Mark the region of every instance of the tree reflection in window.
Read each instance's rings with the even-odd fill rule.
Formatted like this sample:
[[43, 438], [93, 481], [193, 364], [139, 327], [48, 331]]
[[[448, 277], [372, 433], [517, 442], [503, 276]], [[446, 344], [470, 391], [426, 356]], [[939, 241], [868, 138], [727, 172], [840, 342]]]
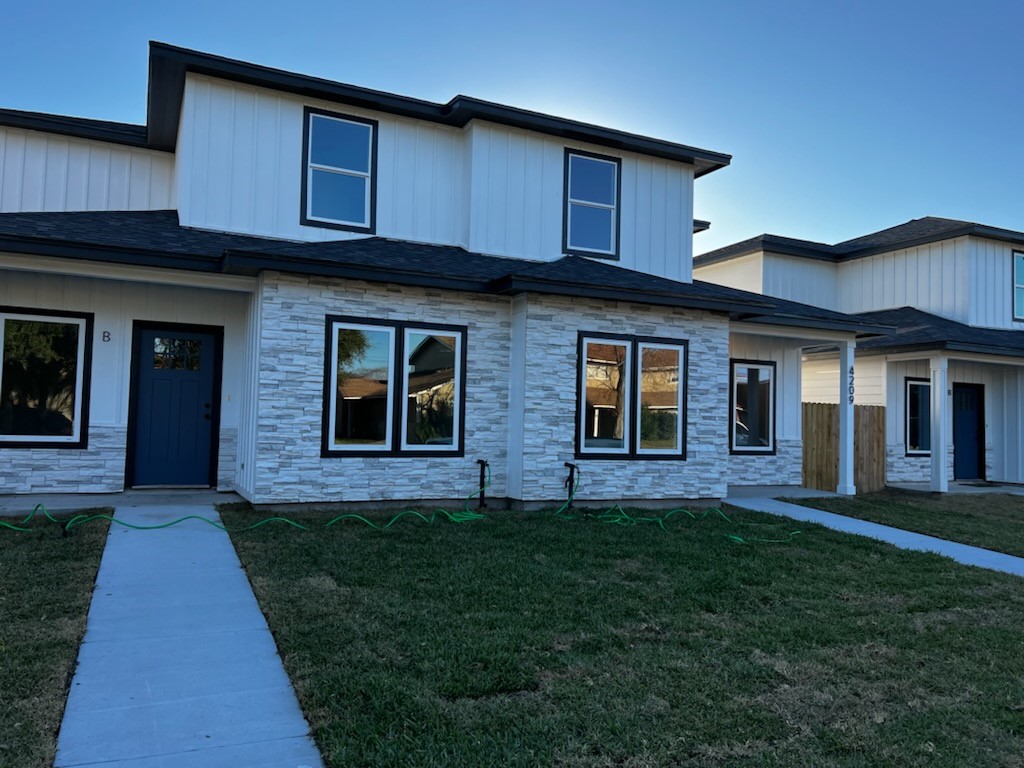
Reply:
[[197, 339], [165, 338], [156, 337], [154, 343], [154, 349], [153, 368], [159, 370], [181, 370], [200, 371], [201, 340]]
[[407, 400], [406, 416], [407, 420], [405, 440], [407, 445], [453, 445], [455, 432], [456, 380], [455, 372], [457, 351], [457, 338], [453, 336], [410, 331], [406, 338], [407, 350], [406, 394]]
[[337, 387], [335, 409], [334, 446], [389, 447], [388, 416], [390, 409], [392, 342], [392, 332], [388, 329], [377, 330], [366, 328], [338, 327], [336, 338]]
[[6, 318], [4, 322], [2, 372], [0, 379], [0, 435], [45, 436], [75, 436], [75, 422], [81, 328], [79, 324]]

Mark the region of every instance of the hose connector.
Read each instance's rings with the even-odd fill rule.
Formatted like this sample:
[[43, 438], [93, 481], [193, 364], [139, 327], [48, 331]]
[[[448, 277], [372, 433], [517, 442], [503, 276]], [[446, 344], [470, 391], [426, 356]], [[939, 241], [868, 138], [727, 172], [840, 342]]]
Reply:
[[487, 478], [487, 474], [489, 466], [489, 462], [484, 459], [476, 459], [479, 466], [479, 484], [480, 489], [478, 497], [477, 509], [480, 511], [487, 509], [486, 496]]

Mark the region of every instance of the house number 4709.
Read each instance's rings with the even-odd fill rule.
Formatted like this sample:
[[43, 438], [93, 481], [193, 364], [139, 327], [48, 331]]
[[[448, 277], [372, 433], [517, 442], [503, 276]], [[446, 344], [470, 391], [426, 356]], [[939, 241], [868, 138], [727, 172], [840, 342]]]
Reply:
[[855, 395], [855, 380], [854, 367], [850, 366], [848, 374], [848, 396], [850, 405], [854, 403]]

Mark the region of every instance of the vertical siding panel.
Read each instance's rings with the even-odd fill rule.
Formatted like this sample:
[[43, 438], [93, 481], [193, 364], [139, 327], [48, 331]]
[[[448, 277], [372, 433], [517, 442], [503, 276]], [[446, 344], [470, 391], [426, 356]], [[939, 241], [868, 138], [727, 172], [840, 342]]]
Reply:
[[277, 151], [276, 141], [277, 123], [277, 100], [257, 94], [255, 104], [255, 116], [254, 139], [250, 161], [253, 169], [253, 189], [252, 204], [254, 231], [260, 234], [268, 234], [275, 231], [276, 212], [274, 202], [276, 197], [266, 192], [274, 188], [276, 163], [273, 159]]
[[110, 171], [108, 188], [107, 203], [109, 210], [126, 210], [129, 206], [129, 181], [130, 171], [128, 155], [113, 151], [110, 155]]
[[88, 144], [75, 142], [69, 145], [69, 152], [65, 193], [64, 210], [75, 211], [83, 211], [88, 210], [88, 183], [90, 171], [90, 153]]
[[43, 211], [60, 211], [65, 209], [69, 149], [67, 141], [62, 139], [50, 140], [48, 136], [44, 142], [45, 150], [45, 173], [42, 181]]
[[254, 231], [255, 227], [254, 215], [255, 203], [255, 173], [252, 162], [255, 143], [256, 120], [255, 93], [249, 90], [233, 89], [233, 95], [230, 144], [230, 167], [228, 173], [230, 187], [227, 217], [230, 229], [236, 231]]
[[46, 169], [46, 139], [43, 135], [29, 133], [26, 138], [22, 181], [19, 210], [39, 211], [44, 209], [44, 191], [43, 186]]
[[2, 189], [0, 187], [0, 211], [9, 212], [21, 210], [21, 192], [24, 175], [25, 135], [20, 132], [7, 131], [4, 147], [5, 155], [5, 163]]
[[87, 204], [90, 210], [100, 210], [107, 209], [109, 200], [110, 150], [103, 147], [91, 146], [89, 150], [89, 165], [90, 171], [87, 189]]
[[525, 199], [527, 195], [535, 196], [534, 189], [541, 179], [526, 177], [527, 140], [524, 134], [517, 132], [510, 132], [507, 148], [506, 165], [506, 219], [510, 237], [506, 242], [505, 252], [538, 253], [540, 249], [538, 233], [527, 221]]
[[635, 208], [634, 214], [630, 217], [635, 227], [635, 232], [633, 258], [634, 263], [641, 258], [640, 254], [649, 254], [652, 247], [652, 233], [649, 224], [653, 202], [654, 188], [652, 162], [646, 158], [636, 157], [635, 162], [636, 172], [635, 195], [633, 204]]
[[434, 240], [434, 223], [439, 209], [438, 192], [441, 188], [438, 183], [436, 156], [437, 150], [436, 131], [422, 125], [416, 125], [413, 137], [416, 143], [415, 154], [416, 159], [415, 170], [415, 178], [411, 181], [418, 204], [412, 209], [413, 219], [410, 223], [410, 238], [417, 240]]
[[151, 171], [151, 160], [146, 154], [133, 152], [128, 155], [129, 163], [129, 191], [128, 207], [132, 210], [143, 210], [150, 209], [150, 202], [149, 195]]

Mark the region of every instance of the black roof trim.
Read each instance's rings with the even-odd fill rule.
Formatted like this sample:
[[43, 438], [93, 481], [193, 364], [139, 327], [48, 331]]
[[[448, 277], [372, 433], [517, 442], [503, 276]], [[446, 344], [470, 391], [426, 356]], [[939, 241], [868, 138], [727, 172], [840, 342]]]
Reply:
[[1015, 357], [1024, 357], [1024, 329], [1002, 329], [971, 326], [954, 320], [911, 307], [898, 308], [860, 313], [856, 316], [871, 322], [885, 323], [895, 329], [894, 333], [883, 338], [871, 339], [858, 346], [858, 352], [866, 354], [885, 354], [933, 351], [967, 352]]
[[1024, 245], [1024, 232], [1015, 231], [971, 222], [935, 217], [924, 217], [863, 236], [832, 245], [769, 234], [764, 234], [694, 257], [694, 267], [706, 266], [759, 252], [774, 253], [828, 261], [837, 263], [966, 236], [971, 236]]
[[220, 272], [220, 256], [197, 256], [158, 250], [142, 250], [135, 248], [122, 248], [117, 246], [52, 240], [47, 239], [6, 235], [0, 235], [0, 251], [32, 255], [48, 256], [137, 266], [170, 268], [204, 272]]
[[32, 130], [78, 138], [101, 141], [143, 148], [148, 147], [146, 126], [35, 112], [6, 109], [0, 109], [0, 126], [4, 126]]
[[175, 147], [186, 74], [190, 72], [299, 95], [457, 127], [464, 126], [474, 118], [568, 139], [693, 164], [697, 177], [729, 165], [730, 155], [498, 104], [462, 95], [456, 96], [445, 105], [295, 73], [157, 42], [150, 42], [148, 112], [149, 146], [172, 151]]
[[711, 222], [706, 220], [694, 219], [693, 222], [693, 230], [692, 230], [694, 234], [709, 230], [711, 227]]

